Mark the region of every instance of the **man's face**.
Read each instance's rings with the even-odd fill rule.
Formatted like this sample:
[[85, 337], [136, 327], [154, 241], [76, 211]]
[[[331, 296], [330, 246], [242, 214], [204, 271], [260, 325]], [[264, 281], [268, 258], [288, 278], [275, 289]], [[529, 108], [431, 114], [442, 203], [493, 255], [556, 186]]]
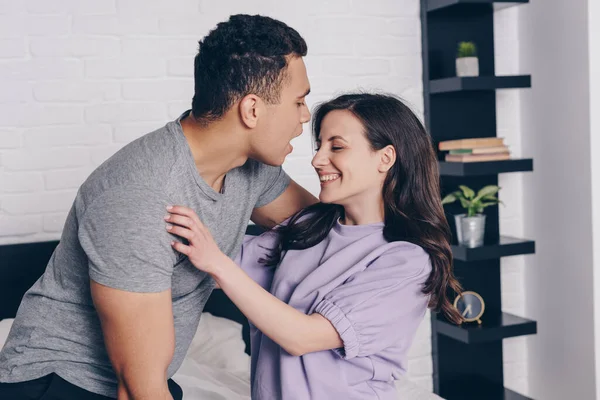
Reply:
[[301, 57], [289, 57], [286, 76], [282, 84], [279, 103], [266, 105], [264, 116], [260, 118], [258, 128], [252, 135], [251, 146], [251, 157], [266, 164], [276, 166], [282, 165], [286, 156], [292, 152], [291, 140], [301, 134], [303, 129], [303, 124], [310, 120], [311, 115], [304, 99], [310, 91], [310, 86], [305, 65]]

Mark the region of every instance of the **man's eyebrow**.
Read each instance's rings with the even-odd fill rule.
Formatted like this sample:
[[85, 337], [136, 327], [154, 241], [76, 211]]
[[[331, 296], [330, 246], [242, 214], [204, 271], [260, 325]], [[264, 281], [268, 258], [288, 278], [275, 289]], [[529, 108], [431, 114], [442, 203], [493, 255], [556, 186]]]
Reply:
[[311, 89], [309, 87], [306, 92], [300, 96], [298, 96], [298, 99], [300, 99], [307, 96], [309, 94], [310, 94]]

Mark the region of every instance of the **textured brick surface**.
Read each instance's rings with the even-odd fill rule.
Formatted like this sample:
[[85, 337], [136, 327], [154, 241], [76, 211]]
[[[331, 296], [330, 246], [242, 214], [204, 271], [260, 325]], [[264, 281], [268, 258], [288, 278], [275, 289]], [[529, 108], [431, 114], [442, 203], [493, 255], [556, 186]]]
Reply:
[[[293, 2], [258, 1], [158, 0], [44, 0], [14, 1], [0, 0], [0, 129], [0, 244], [57, 239], [78, 186], [94, 168], [126, 143], [162, 125], [189, 106], [193, 92], [193, 58], [200, 38], [231, 13], [261, 13], [281, 19], [296, 28], [308, 41], [310, 51], [306, 61], [313, 92], [307, 99], [310, 106], [335, 94], [356, 89], [376, 89], [391, 92], [404, 98], [419, 113], [423, 113], [419, 0], [341, 0]], [[295, 153], [283, 165], [291, 176], [314, 193], [318, 194], [319, 186], [310, 164], [312, 148], [308, 125], [304, 135], [294, 140]], [[419, 384], [431, 389], [431, 354], [429, 321], [427, 317], [410, 351], [410, 377]], [[498, 46], [497, 62], [499, 71], [514, 68], [517, 53], [514, 15], [503, 11], [497, 18], [496, 39]], [[501, 177], [502, 197], [508, 206], [501, 208], [502, 229], [517, 235], [522, 232], [519, 176]], [[499, 132], [505, 136], [514, 152], [519, 152], [518, 96], [503, 93], [498, 96]], [[518, 261], [511, 264], [503, 263], [503, 297], [508, 311], [517, 312], [522, 308], [522, 270]], [[505, 347], [507, 385], [519, 389], [526, 388], [526, 353], [523, 342]]]

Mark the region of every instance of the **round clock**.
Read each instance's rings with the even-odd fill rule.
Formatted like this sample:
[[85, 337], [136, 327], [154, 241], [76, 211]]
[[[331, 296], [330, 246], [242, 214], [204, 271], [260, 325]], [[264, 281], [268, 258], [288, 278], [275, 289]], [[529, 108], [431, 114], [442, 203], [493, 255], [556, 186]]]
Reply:
[[480, 319], [484, 312], [485, 308], [485, 304], [483, 298], [477, 293], [473, 291], [466, 291], [457, 296], [454, 302], [454, 306], [459, 312], [463, 318], [465, 322], [471, 322], [476, 321], [481, 325], [481, 319]]

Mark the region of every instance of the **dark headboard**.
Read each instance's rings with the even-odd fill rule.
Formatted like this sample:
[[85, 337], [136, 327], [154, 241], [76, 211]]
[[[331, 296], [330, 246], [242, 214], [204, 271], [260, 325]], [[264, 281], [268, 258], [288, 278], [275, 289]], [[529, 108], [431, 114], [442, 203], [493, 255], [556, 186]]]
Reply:
[[0, 246], [0, 319], [11, 318], [15, 316], [21, 300], [24, 294], [37, 280], [42, 275], [51, 256], [59, 241], [45, 242], [31, 243]]
[[[7, 245], [0, 245], [0, 319], [14, 318], [24, 293], [31, 287], [44, 272], [52, 254], [59, 241], [42, 242]], [[221, 290], [215, 290], [205, 306], [204, 311], [220, 317], [231, 319], [243, 325], [243, 336], [246, 343], [246, 353], [250, 351], [248, 322], [246, 318]], [[259, 235], [263, 230], [255, 225], [249, 225], [245, 233], [251, 235]]]

